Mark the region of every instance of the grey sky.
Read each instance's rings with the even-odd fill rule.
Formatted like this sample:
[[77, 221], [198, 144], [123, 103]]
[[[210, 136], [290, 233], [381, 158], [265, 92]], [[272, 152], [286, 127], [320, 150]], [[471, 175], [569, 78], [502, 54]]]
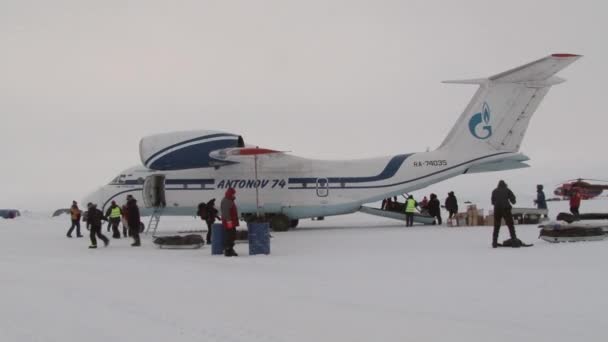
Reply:
[[450, 189], [485, 193], [502, 177], [518, 190], [534, 192], [530, 185], [577, 177], [608, 178], [608, 163], [603, 152], [606, 120], [604, 81], [607, 77], [606, 5], [599, 1], [284, 1], [1, 1], [0, 6], [0, 140], [3, 152], [0, 167], [0, 206], [39, 210], [64, 207], [115, 176], [122, 169], [139, 163], [137, 142], [143, 135], [184, 129], [218, 129], [242, 134], [247, 142], [317, 158], [359, 158], [425, 150], [439, 145], [476, 90], [473, 86], [440, 84], [447, 79], [486, 77], [555, 52], [579, 53], [586, 56], [560, 74], [569, 81], [552, 89], [533, 118], [521, 151], [531, 157], [532, 169], [462, 177], [432, 187], [442, 195]]

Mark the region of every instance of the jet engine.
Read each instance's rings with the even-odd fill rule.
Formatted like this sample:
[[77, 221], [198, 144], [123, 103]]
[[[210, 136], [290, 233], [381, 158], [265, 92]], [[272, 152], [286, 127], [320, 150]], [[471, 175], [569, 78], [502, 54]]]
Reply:
[[186, 132], [175, 132], [152, 135], [142, 138], [140, 142], [140, 157], [142, 162], [147, 168], [155, 170], [179, 170], [197, 168], [213, 167], [227, 164], [232, 162], [215, 159], [210, 156], [210, 152], [228, 148], [245, 147], [244, 142], [242, 137], [234, 134], [216, 131], [188, 131]]

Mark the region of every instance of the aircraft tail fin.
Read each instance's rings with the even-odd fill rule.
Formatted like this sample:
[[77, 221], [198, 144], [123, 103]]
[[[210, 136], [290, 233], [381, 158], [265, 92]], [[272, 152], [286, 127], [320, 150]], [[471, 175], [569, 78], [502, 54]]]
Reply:
[[467, 151], [475, 153], [489, 153], [499, 151], [518, 152], [530, 120], [542, 100], [552, 86], [566, 81], [554, 75], [578, 59], [583, 56], [570, 54], [554, 54], [549, 56], [493, 76], [489, 78], [457, 81], [448, 81], [444, 83], [471, 84], [478, 84], [479, 88], [454, 126], [438, 149]]

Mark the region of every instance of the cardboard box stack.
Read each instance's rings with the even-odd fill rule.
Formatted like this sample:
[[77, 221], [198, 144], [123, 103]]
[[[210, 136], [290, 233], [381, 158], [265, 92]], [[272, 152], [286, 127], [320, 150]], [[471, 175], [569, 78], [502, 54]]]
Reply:
[[453, 219], [446, 219], [446, 226], [450, 227], [463, 226], [474, 226], [483, 225], [487, 223], [484, 219], [484, 209], [477, 209], [476, 205], [473, 204], [468, 206], [466, 212], [461, 213], [457, 213]]
[[484, 225], [487, 226], [493, 226], [494, 222], [494, 218], [493, 213], [488, 214], [490, 215], [485, 216], [484, 221]]
[[466, 215], [466, 219], [467, 225], [472, 226], [484, 225], [484, 216], [483, 209], [477, 209], [476, 205], [472, 204], [467, 207]]
[[467, 224], [467, 213], [457, 213], [456, 215], [457, 225], [460, 226], [466, 226]]

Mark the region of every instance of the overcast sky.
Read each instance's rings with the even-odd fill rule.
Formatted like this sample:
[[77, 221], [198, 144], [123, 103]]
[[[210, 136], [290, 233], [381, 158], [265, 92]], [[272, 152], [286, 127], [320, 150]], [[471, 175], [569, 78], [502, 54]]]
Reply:
[[559, 51], [586, 56], [559, 74], [569, 80], [551, 90], [533, 118], [521, 150], [531, 158], [530, 169], [459, 177], [430, 188], [441, 196], [451, 189], [465, 197], [486, 196], [502, 177], [523, 197], [534, 195], [534, 184], [543, 183], [551, 187], [560, 180], [578, 177], [608, 178], [608, 161], [606, 157], [606, 85], [608, 62], [606, 4], [600, 1], [427, 1], [337, 1], [331, 0], [219, 1], [44, 1], [0, 0], [0, 192], [0, 206], [43, 211], [68, 206], [128, 167], [139, 163], [138, 142], [143, 135], [177, 130], [216, 129], [242, 134], [246, 142], [316, 158], [359, 158], [419, 151], [438, 146], [475, 92], [475, 86], [441, 84], [441, 80], [486, 77]]

